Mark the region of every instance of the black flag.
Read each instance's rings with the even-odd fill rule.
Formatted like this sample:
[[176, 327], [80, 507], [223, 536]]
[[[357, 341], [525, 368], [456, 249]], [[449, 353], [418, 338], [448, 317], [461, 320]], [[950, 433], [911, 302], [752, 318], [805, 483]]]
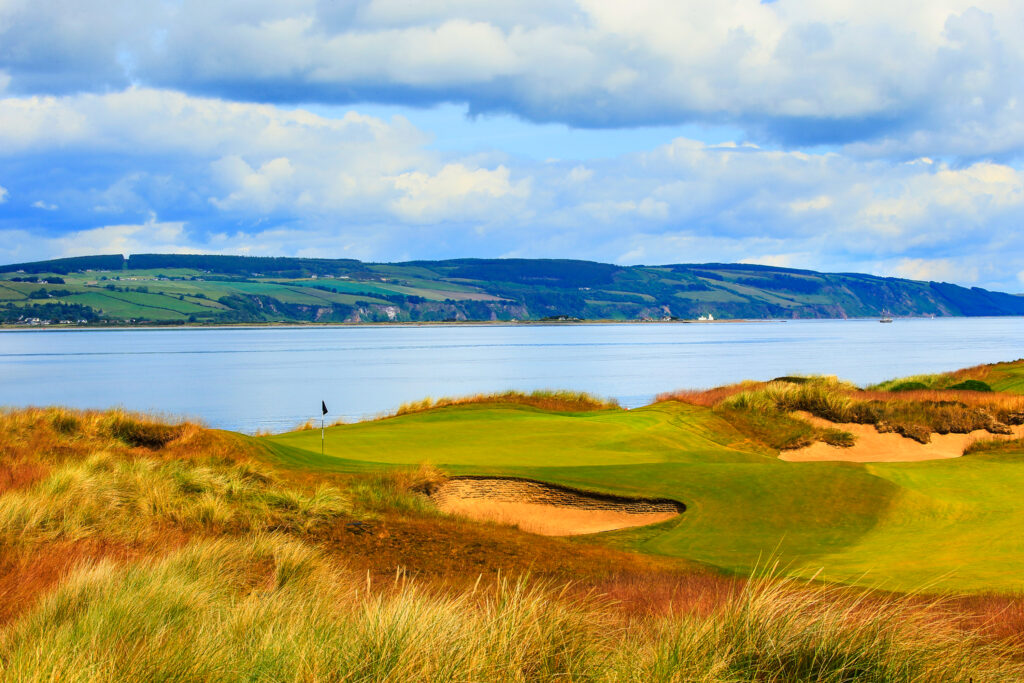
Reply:
[[324, 401], [322, 399], [322, 415], [326, 415], [328, 412], [328, 410]]

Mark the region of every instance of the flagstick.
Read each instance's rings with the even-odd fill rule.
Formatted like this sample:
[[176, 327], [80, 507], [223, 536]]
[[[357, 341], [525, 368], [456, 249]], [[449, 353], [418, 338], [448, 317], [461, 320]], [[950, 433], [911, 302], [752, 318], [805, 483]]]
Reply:
[[322, 457], [324, 454], [324, 418], [322, 414], [321, 421], [322, 443]]

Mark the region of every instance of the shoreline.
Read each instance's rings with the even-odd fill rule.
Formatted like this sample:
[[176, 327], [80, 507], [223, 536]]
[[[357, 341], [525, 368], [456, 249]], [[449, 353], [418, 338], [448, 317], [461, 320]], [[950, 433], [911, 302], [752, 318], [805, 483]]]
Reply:
[[[556, 326], [639, 325], [705, 325], [746, 323], [761, 324], [816, 321], [878, 322], [879, 316], [841, 318], [748, 318], [705, 320], [621, 320], [599, 319], [563, 320], [492, 321], [482, 320], [452, 321], [390, 321], [368, 322], [281, 322], [210, 324], [192, 323], [160, 325], [147, 324], [143, 325], [121, 324], [97, 325], [26, 325], [0, 324], [0, 332], [139, 330], [202, 330], [253, 329], [314, 329], [392, 327], [487, 327]], [[953, 319], [1009, 319], [1021, 317], [1013, 315], [997, 316], [907, 316], [896, 318], [896, 321]]]
[[[0, 325], [0, 331], [70, 331], [196, 329], [261, 329], [266, 328], [285, 329], [337, 328], [404, 327], [507, 327], [530, 326], [570, 326], [683, 324], [785, 323], [789, 319], [726, 319], [710, 321], [691, 320], [653, 321], [634, 321], [595, 319], [589, 320], [555, 321], [547, 320], [515, 321], [488, 321], [484, 320], [460, 321], [405, 321], [304, 323], [300, 322], [282, 322], [219, 324], [130, 325], [124, 324], [98, 325]], [[822, 320], [841, 320], [837, 319], [817, 319]]]

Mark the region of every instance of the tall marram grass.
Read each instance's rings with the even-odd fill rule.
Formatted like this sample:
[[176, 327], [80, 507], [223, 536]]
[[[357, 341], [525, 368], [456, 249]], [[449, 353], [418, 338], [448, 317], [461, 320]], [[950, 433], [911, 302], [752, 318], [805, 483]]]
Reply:
[[451, 406], [473, 404], [510, 404], [525, 405], [546, 410], [573, 412], [583, 412], [618, 409], [621, 407], [617, 400], [602, 398], [583, 392], [548, 390], [539, 390], [528, 393], [512, 390], [499, 393], [482, 394], [460, 397], [446, 397], [435, 399], [428, 397], [421, 400], [402, 404], [394, 414], [396, 416]]
[[751, 386], [729, 394], [714, 405], [718, 408], [759, 415], [786, 414], [795, 411], [804, 411], [833, 422], [869, 424], [875, 425], [879, 431], [893, 431], [925, 443], [929, 441], [931, 433], [967, 433], [977, 430], [987, 430], [993, 433], [1006, 434], [1010, 432], [1008, 425], [1024, 422], [1024, 396], [982, 393], [967, 391], [912, 391], [896, 393], [862, 391], [851, 385], [829, 378], [814, 377], [800, 382], [774, 381]]
[[375, 512], [415, 513], [421, 515], [435, 515], [440, 512], [427, 496], [432, 493], [447, 480], [447, 476], [435, 467], [425, 463], [416, 468], [396, 468], [377, 471], [352, 478], [348, 483], [346, 491], [357, 509]]
[[235, 539], [201, 541], [168, 556], [120, 568], [104, 561], [78, 570], [25, 616], [0, 631], [0, 676], [6, 680], [86, 682], [123, 680], [202, 681], [691, 681], [814, 681], [822, 683], [1020, 681], [1024, 668], [1001, 649], [954, 628], [935, 609], [923, 609], [901, 599], [870, 603], [838, 590], [773, 581], [751, 581], [712, 615], [673, 614], [624, 622], [597, 595], [583, 600], [527, 580], [502, 580], [459, 593], [428, 592], [404, 581], [379, 588], [335, 565], [299, 540], [279, 535], [259, 534]]
[[82, 461], [60, 465], [43, 480], [25, 490], [13, 491], [0, 497], [0, 548], [23, 542], [63, 539], [72, 540], [94, 535], [133, 542], [151, 531], [154, 526], [167, 525], [186, 531], [238, 532], [256, 529], [283, 529], [302, 532], [347, 511], [347, 503], [338, 492], [323, 486], [310, 494], [281, 485], [249, 465], [198, 465], [181, 461], [163, 461], [153, 458], [122, 459], [100, 452]]
[[[907, 599], [872, 596], [767, 577], [738, 582], [698, 610], [681, 608], [633, 613], [583, 589], [516, 579], [489, 580], [464, 591], [465, 581], [418, 583], [402, 580], [379, 585], [343, 566], [345, 554], [325, 538], [352, 510], [411, 511], [443, 477], [431, 468], [394, 472], [385, 479], [353, 479], [347, 491], [287, 483], [260, 461], [248, 459], [245, 442], [189, 424], [168, 424], [138, 416], [43, 409], [0, 413], [0, 464], [21, 463], [0, 488], [0, 581], [0, 608], [14, 595], [17, 606], [0, 610], [0, 680], [89, 682], [130, 680], [201, 681], [725, 681], [917, 682], [1024, 680], [1024, 666], [992, 639], [986, 640], [938, 608]], [[78, 554], [35, 583], [31, 596], [9, 591], [11, 577], [29, 579], [33, 564], [76, 545], [99, 545], [99, 552]], [[102, 552], [108, 542], [142, 550], [118, 554]]]
[[984, 382], [996, 380], [1005, 377], [1007, 373], [1015, 373], [1020, 371], [1024, 358], [998, 363], [980, 365], [945, 373], [908, 376], [889, 380], [867, 387], [872, 390], [883, 391], [890, 391], [900, 385], [909, 383], [920, 384], [931, 390], [944, 390], [966, 381], [972, 380]]
[[[171, 424], [118, 411], [99, 413], [46, 408], [0, 413], [0, 473], [7, 472], [8, 487], [0, 487], [0, 550], [52, 541], [71, 541], [98, 537], [132, 543], [162, 529], [208, 533], [244, 533], [256, 530], [307, 531], [350, 510], [348, 499], [330, 486], [306, 490], [287, 485], [247, 456], [246, 450], [232, 436], [215, 433], [190, 424]], [[30, 475], [15, 477], [16, 473], [28, 471]]]

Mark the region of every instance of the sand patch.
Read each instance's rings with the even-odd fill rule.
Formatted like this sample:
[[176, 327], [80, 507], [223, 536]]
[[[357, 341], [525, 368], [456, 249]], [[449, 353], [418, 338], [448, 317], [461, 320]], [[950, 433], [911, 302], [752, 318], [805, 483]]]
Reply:
[[802, 448], [784, 451], [778, 456], [783, 460], [795, 462], [832, 461], [863, 462], [910, 462], [961, 457], [965, 448], [978, 439], [1011, 438], [1024, 438], [1024, 426], [1013, 426], [1013, 435], [997, 435], [984, 430], [977, 430], [964, 434], [932, 434], [930, 443], [923, 444], [895, 433], [879, 433], [874, 426], [854, 423], [836, 423], [799, 411], [797, 416], [819, 427], [839, 429], [855, 435], [855, 445], [846, 448], [828, 445], [820, 441]]
[[665, 499], [635, 499], [594, 493], [522, 479], [466, 477], [450, 479], [432, 493], [432, 498], [441, 510], [482, 521], [489, 521], [515, 526], [524, 531], [549, 536], [559, 536], [595, 533], [662, 522], [679, 515], [685, 508], [684, 504]]

